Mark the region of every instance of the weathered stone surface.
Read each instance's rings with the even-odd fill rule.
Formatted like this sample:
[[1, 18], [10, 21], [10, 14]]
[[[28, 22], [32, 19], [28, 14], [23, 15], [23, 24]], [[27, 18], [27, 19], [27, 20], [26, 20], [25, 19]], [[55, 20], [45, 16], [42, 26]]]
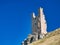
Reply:
[[42, 34], [46, 34], [47, 33], [46, 29], [47, 31], [47, 24], [45, 18], [45, 16], [43, 12], [43, 8], [40, 8], [40, 14], [41, 26], [41, 32]]
[[47, 32], [47, 24], [45, 18], [45, 16], [43, 12], [43, 8], [40, 7], [39, 12], [39, 14], [36, 18], [35, 13], [33, 13], [32, 22], [32, 28], [33, 34], [35, 32], [41, 34], [46, 34]]
[[35, 16], [35, 13], [33, 11], [32, 18], [32, 34], [29, 34], [27, 38], [27, 39], [24, 40], [24, 44], [23, 42], [22, 45], [27, 45], [31, 43], [40, 39], [44, 37], [44, 36], [47, 32], [47, 24], [45, 18], [45, 16], [43, 12], [43, 8], [40, 7], [38, 16]]

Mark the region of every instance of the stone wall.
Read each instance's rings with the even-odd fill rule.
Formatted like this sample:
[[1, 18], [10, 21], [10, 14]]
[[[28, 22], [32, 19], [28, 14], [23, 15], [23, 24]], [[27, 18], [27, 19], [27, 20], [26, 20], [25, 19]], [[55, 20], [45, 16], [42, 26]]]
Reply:
[[35, 16], [35, 13], [32, 14], [32, 34], [29, 34], [27, 38], [22, 42], [22, 45], [27, 45], [33, 42], [42, 38], [46, 35], [47, 31], [46, 32], [47, 28], [47, 24], [45, 18], [45, 16], [43, 12], [43, 8], [40, 7], [38, 16]]

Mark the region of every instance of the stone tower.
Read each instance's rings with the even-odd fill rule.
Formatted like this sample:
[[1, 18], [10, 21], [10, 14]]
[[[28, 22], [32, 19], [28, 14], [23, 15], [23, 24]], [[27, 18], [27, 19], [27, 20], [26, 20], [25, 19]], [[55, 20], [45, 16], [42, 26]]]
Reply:
[[43, 12], [43, 8], [40, 7], [39, 11], [38, 9], [38, 16], [35, 16], [35, 13], [33, 11], [32, 16], [32, 34], [29, 34], [27, 38], [22, 42], [22, 45], [28, 45], [33, 42], [42, 38], [46, 35], [44, 34], [47, 34], [47, 26], [44, 13]]
[[43, 37], [47, 32], [46, 29], [47, 31], [47, 26], [44, 13], [43, 12], [43, 8], [39, 7], [41, 8], [37, 11], [39, 12], [37, 17], [36, 15], [35, 17], [35, 13], [32, 14], [32, 34], [38, 33], [38, 38], [40, 38], [42, 34], [42, 39]]

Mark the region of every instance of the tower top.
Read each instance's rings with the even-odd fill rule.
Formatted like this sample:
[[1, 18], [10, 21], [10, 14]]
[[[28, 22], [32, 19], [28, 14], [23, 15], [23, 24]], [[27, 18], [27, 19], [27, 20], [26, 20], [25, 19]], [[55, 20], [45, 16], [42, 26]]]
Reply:
[[43, 14], [43, 8], [41, 6], [38, 10], [38, 16], [41, 17], [39, 16]]
[[35, 18], [36, 18], [34, 11], [32, 14], [34, 19]]

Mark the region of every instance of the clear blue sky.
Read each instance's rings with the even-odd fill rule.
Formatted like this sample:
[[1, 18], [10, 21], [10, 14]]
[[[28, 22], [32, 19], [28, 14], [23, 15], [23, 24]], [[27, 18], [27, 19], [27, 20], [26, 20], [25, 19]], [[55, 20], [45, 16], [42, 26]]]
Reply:
[[22, 45], [20, 43], [26, 38], [29, 33], [31, 33], [31, 29], [32, 31], [31, 26], [31, 13], [34, 12], [35, 12], [37, 16], [38, 12], [39, 7], [43, 7], [44, 8], [44, 12], [46, 17], [48, 27], [47, 31], [48, 29], [48, 32], [53, 31], [55, 29], [60, 27], [60, 0], [0, 0], [0, 45]]

